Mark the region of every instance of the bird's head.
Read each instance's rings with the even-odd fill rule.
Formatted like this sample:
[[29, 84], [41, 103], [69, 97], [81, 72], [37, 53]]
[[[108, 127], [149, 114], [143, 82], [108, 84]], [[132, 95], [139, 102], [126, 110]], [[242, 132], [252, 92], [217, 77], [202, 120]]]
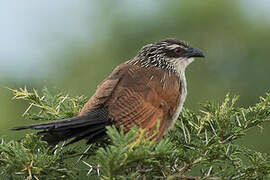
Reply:
[[141, 65], [147, 67], [152, 65], [160, 68], [165, 69], [172, 71], [179, 72], [184, 71], [187, 66], [188, 65], [192, 62], [195, 57], [205, 57], [201, 50], [198, 49], [190, 46], [188, 43], [174, 39], [166, 39], [155, 43], [144, 46], [139, 52], [137, 56], [139, 61]]

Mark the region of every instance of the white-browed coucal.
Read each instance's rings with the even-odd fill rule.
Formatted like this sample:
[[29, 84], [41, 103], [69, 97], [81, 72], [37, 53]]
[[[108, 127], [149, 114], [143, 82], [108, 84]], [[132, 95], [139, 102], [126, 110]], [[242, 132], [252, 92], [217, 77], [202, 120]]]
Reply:
[[[87, 139], [88, 144], [98, 141], [106, 137], [106, 126], [114, 125], [118, 128], [123, 125], [125, 132], [129, 131], [131, 127], [135, 125], [146, 130], [149, 134], [153, 134], [157, 140], [161, 139], [165, 132], [174, 125], [182, 109], [187, 93], [187, 89], [185, 74], [185, 68], [192, 62], [195, 57], [204, 57], [204, 54], [198, 49], [192, 47], [183, 41], [172, 39], [168, 39], [144, 46], [135, 57], [116, 67], [110, 75], [100, 83], [95, 93], [84, 106], [78, 116], [68, 119], [34, 125], [20, 127], [14, 128], [14, 130], [31, 129], [40, 130], [37, 135], [41, 135], [43, 140], [47, 141], [51, 146], [65, 140], [72, 139], [69, 144], [76, 142], [82, 139]], [[157, 124], [160, 124], [157, 133], [152, 133], [157, 130]]]

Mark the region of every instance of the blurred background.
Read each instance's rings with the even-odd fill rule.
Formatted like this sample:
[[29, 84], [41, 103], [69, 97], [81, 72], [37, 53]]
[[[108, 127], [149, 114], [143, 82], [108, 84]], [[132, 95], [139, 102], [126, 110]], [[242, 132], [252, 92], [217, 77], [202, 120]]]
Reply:
[[[233, 95], [241, 95], [238, 105], [247, 107], [257, 102], [259, 96], [264, 96], [266, 92], [270, 92], [270, 60], [269, 56], [270, 38], [270, 2], [266, 0], [256, 1], [251, 0], [223, 1], [206, 0], [202, 1], [162, 1], [148, 0], [126, 1], [122, 0], [110, 1], [55, 1], [51, 0], [43, 1], [35, 1], [16, 0], [14, 1], [0, 1], [0, 135], [12, 139], [21, 137], [26, 132], [13, 132], [8, 129], [12, 127], [32, 123], [27, 121], [21, 116], [28, 105], [24, 102], [12, 100], [12, 93], [4, 87], [17, 88], [25, 86], [41, 90], [45, 85], [49, 89], [55, 89], [73, 96], [78, 95], [92, 96], [97, 85], [119, 64], [135, 56], [137, 52], [143, 45], [169, 37], [173, 37], [187, 41], [192, 45], [201, 49], [206, 54], [206, 59], [196, 61], [188, 67], [186, 74], [188, 83], [188, 95], [185, 106], [195, 111], [199, 111], [199, 104], [209, 100], [221, 102], [229, 91]], [[252, 149], [264, 152], [269, 152], [270, 146], [270, 124], [265, 124], [262, 132], [257, 128], [251, 130], [247, 136], [240, 141]]]

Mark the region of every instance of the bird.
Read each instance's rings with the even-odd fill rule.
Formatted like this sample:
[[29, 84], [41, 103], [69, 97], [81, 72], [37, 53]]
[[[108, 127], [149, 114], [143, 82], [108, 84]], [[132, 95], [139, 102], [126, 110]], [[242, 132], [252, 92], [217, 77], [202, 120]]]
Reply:
[[106, 131], [106, 126], [114, 126], [119, 130], [121, 126], [126, 134], [134, 125], [145, 130], [147, 135], [152, 135], [155, 140], [159, 141], [168, 130], [172, 129], [183, 107], [187, 94], [187, 86], [185, 74], [186, 67], [196, 58], [204, 58], [205, 56], [201, 50], [190, 46], [187, 42], [173, 38], [168, 38], [145, 45], [140, 49], [135, 57], [117, 66], [108, 77], [103, 80], [98, 86], [91, 98], [87, 101], [78, 115], [68, 119], [58, 120], [51, 122], [18, 127], [13, 128], [13, 130], [33, 129], [38, 130], [37, 134], [42, 140], [47, 141], [49, 145], [55, 145], [62, 141], [69, 141], [67, 145], [86, 139], [86, 144], [91, 144], [106, 139], [107, 135]]

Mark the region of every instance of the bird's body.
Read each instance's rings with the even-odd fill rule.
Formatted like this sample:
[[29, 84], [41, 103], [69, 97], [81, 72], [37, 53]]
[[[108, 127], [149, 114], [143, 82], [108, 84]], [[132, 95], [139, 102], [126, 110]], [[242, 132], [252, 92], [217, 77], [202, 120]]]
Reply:
[[123, 125], [126, 132], [134, 125], [151, 131], [156, 130], [158, 119], [160, 122], [160, 130], [158, 134], [158, 139], [161, 138], [166, 129], [173, 124], [173, 118], [175, 115], [178, 106], [182, 106], [180, 100], [181, 94], [186, 91], [181, 90], [180, 79], [177, 75], [173, 74], [170, 75], [165, 71], [156, 67], [152, 67], [150, 72], [147, 68], [141, 68], [137, 65], [127, 64], [120, 64], [112, 73], [112, 74], [101, 83], [96, 92], [89, 100], [81, 111], [80, 115], [87, 114], [92, 109], [102, 105], [108, 110], [109, 118], [113, 124], [119, 127]]
[[161, 139], [165, 132], [174, 125], [182, 109], [187, 93], [186, 87], [185, 68], [193, 61], [193, 57], [203, 57], [203, 54], [197, 49], [189, 47], [185, 42], [169, 39], [152, 44], [143, 47], [137, 56], [115, 68], [111, 75], [101, 82], [93, 96], [86, 103], [78, 116], [70, 119], [35, 125], [24, 127], [14, 128], [17, 130], [30, 128], [31, 129], [39, 129], [44, 130], [38, 133], [50, 144], [56, 144], [67, 139], [74, 138], [70, 143], [78, 141], [82, 139], [88, 139], [87, 143], [91, 143], [106, 137], [106, 126], [110, 125], [114, 125], [118, 128], [123, 125], [125, 132], [129, 131], [131, 127], [135, 125], [147, 131], [149, 135], [153, 135], [157, 140]]

